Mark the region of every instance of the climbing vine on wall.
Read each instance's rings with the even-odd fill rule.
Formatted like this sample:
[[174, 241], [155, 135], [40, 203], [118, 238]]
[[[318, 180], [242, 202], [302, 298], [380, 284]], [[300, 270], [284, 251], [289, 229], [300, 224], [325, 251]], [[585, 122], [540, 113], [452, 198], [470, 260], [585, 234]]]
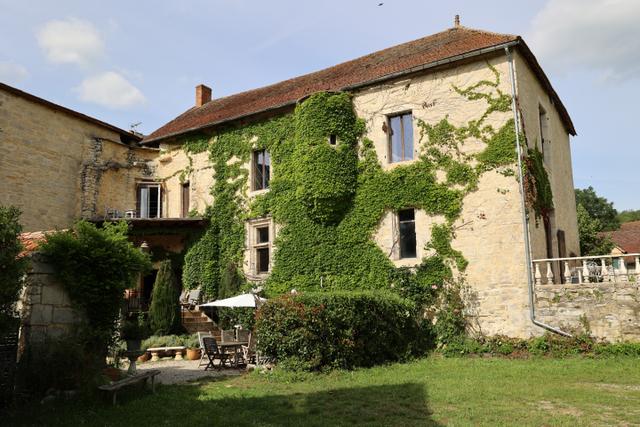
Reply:
[[[489, 64], [494, 80], [484, 80], [465, 88], [453, 87], [454, 92], [470, 101], [486, 101], [487, 108], [479, 117], [460, 126], [453, 125], [446, 117], [434, 125], [417, 120], [421, 152], [414, 162], [385, 171], [379, 162], [372, 142], [365, 137], [365, 123], [355, 115], [350, 95], [346, 93], [318, 93], [299, 103], [294, 112], [281, 117], [247, 125], [222, 129], [212, 138], [194, 139], [185, 150], [208, 150], [215, 180], [212, 192], [214, 203], [207, 211], [211, 224], [204, 237], [190, 248], [185, 258], [184, 283], [186, 287], [205, 286], [208, 295], [216, 295], [222, 272], [231, 264], [242, 265], [246, 220], [271, 215], [280, 228], [277, 238], [272, 271], [266, 284], [267, 292], [274, 294], [296, 290], [341, 289], [375, 289], [391, 287], [417, 300], [432, 292], [432, 286], [452, 277], [452, 270], [464, 271], [467, 263], [461, 253], [450, 246], [455, 235], [454, 222], [459, 217], [465, 195], [476, 189], [481, 175], [493, 169], [510, 176], [516, 159], [514, 121], [508, 119], [498, 130], [486, 122], [492, 113], [510, 111], [511, 97], [499, 91], [500, 73]], [[414, 273], [400, 272], [372, 238], [385, 213], [404, 208], [420, 209], [433, 216], [442, 215], [446, 222], [432, 226], [428, 255]], [[267, 149], [271, 154], [273, 173], [269, 192], [248, 200], [245, 196], [248, 184], [248, 172], [244, 166], [248, 163], [253, 149]], [[471, 140], [485, 142], [485, 148], [477, 154], [466, 154], [461, 146]], [[335, 136], [336, 145], [329, 144], [330, 136]], [[439, 178], [439, 171], [444, 173], [445, 179]]]

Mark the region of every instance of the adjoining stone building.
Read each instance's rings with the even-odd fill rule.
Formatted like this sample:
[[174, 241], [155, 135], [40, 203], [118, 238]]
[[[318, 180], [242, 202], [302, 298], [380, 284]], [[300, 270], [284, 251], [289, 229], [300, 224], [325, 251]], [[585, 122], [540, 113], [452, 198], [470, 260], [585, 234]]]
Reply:
[[22, 210], [21, 221], [26, 232], [67, 228], [78, 218], [89, 218], [106, 215], [108, 211], [118, 209], [130, 210], [136, 208], [136, 186], [153, 175], [149, 161], [157, 156], [157, 150], [140, 146], [141, 136], [69, 109], [7, 85], [0, 83], [0, 180], [2, 188], [0, 192], [0, 205], [14, 205]]

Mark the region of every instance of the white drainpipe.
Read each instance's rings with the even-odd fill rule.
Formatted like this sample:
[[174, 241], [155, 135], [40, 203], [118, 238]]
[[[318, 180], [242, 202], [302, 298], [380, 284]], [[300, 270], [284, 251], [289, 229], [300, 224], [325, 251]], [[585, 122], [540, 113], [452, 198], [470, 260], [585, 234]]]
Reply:
[[525, 249], [525, 257], [529, 300], [530, 316], [532, 323], [554, 333], [571, 338], [571, 334], [536, 320], [535, 315], [533, 279], [532, 276], [532, 261], [529, 234], [528, 218], [526, 207], [524, 185], [524, 178], [522, 170], [522, 149], [519, 136], [520, 134], [520, 120], [517, 108], [515, 74], [512, 55], [508, 46], [504, 48], [508, 60], [511, 84], [512, 98], [512, 108], [514, 119], [516, 136], [517, 158], [521, 205], [523, 230]]

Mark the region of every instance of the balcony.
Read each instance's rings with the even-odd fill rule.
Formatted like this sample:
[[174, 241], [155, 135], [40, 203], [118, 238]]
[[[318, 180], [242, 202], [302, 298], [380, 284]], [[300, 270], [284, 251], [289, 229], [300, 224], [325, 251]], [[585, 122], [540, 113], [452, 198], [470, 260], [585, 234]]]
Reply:
[[631, 254], [592, 256], [564, 258], [537, 259], [532, 261], [533, 271], [536, 285], [573, 284], [605, 283], [609, 282], [626, 283], [639, 283], [640, 267], [640, 253]]

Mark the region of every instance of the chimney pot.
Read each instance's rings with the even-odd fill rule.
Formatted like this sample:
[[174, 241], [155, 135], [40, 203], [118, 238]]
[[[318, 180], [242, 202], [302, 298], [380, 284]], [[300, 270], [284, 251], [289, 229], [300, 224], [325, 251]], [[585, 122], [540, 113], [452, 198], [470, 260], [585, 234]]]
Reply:
[[199, 84], [201, 85], [196, 86], [196, 101], [195, 103], [196, 107], [200, 107], [208, 102], [212, 100], [212, 89], [204, 84]]
[[454, 18], [454, 25], [455, 27], [459, 27], [460, 25], [460, 17], [457, 13]]

